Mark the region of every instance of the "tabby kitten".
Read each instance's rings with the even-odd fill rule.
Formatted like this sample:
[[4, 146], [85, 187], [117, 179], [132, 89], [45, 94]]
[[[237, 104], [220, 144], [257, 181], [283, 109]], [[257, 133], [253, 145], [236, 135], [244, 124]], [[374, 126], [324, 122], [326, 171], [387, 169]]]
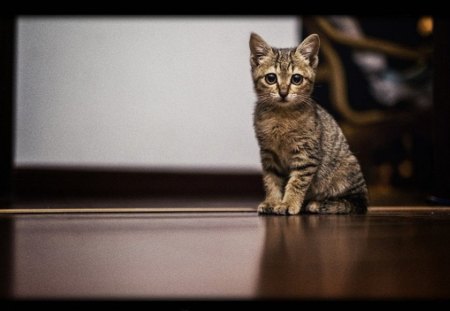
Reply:
[[269, 46], [259, 35], [252, 33], [250, 38], [251, 68], [257, 100], [254, 113], [254, 125], [256, 137], [259, 144], [266, 198], [258, 207], [258, 212], [266, 214], [297, 214], [301, 211], [313, 213], [330, 214], [365, 213], [368, 205], [368, 191], [358, 161], [349, 149], [348, 144], [341, 130], [332, 116], [311, 99], [318, 60], [318, 54], [320, 43], [319, 37], [316, 33], [309, 36], [294, 49], [284, 48], [280, 49]]

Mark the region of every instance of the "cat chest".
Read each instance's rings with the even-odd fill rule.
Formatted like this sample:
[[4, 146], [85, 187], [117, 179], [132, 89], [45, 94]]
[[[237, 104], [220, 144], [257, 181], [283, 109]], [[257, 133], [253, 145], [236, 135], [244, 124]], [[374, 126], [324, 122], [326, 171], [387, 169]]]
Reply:
[[269, 149], [277, 153], [280, 157], [286, 158], [290, 156], [294, 150], [298, 149], [299, 144], [302, 139], [302, 131], [298, 128], [297, 124], [293, 124], [290, 122], [274, 122], [269, 120], [265, 122], [261, 122], [258, 127], [258, 136], [261, 147], [264, 148]]

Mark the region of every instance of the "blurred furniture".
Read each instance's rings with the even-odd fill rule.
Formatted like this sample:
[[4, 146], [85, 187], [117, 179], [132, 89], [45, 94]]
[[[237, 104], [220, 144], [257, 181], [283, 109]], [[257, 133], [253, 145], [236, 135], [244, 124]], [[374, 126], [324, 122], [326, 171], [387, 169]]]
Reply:
[[[414, 145], [414, 137], [419, 117], [423, 117], [423, 111], [419, 111], [411, 106], [389, 109], [357, 109], [349, 97], [357, 92], [363, 92], [365, 87], [366, 96], [356, 100], [364, 101], [368, 100], [368, 85], [361, 85], [363, 78], [359, 77], [356, 69], [344, 64], [343, 58], [348, 57], [352, 51], [357, 50], [373, 51], [385, 54], [389, 56], [412, 62], [422, 61], [427, 58], [427, 54], [382, 39], [369, 37], [357, 38], [352, 37], [334, 27], [326, 18], [318, 16], [303, 16], [303, 23], [305, 34], [315, 33], [319, 34], [321, 40], [320, 61], [316, 78], [316, 89], [313, 96], [335, 116], [349, 142], [351, 148], [358, 157], [367, 180], [371, 184], [380, 184], [388, 187], [397, 174], [408, 176], [413, 175], [412, 152]], [[325, 99], [323, 96], [325, 87], [328, 91]], [[328, 106], [321, 101], [328, 101]]]
[[435, 30], [434, 41], [435, 39], [434, 62], [435, 67], [434, 74], [434, 92], [433, 97], [434, 101], [433, 128], [433, 177], [432, 202], [441, 205], [450, 205], [450, 122], [450, 107], [449, 102], [450, 80], [450, 45], [450, 20], [445, 17], [435, 17]]

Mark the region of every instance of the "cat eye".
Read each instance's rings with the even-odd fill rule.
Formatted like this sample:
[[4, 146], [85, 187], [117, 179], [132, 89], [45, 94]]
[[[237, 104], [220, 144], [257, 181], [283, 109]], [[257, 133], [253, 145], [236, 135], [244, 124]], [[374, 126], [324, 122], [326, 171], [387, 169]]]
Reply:
[[265, 76], [265, 81], [269, 84], [273, 84], [277, 82], [277, 78], [276, 74], [272, 73], [270, 73]]
[[296, 74], [292, 75], [291, 79], [291, 83], [296, 84], [294, 85], [298, 85], [301, 84], [303, 80], [303, 76], [302, 76], [299, 74]]

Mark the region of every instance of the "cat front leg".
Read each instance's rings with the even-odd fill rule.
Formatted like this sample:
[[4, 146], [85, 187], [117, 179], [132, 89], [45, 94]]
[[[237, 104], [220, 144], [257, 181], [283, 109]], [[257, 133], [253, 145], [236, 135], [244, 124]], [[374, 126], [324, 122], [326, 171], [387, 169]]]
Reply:
[[304, 200], [305, 195], [312, 181], [312, 179], [317, 170], [317, 165], [313, 164], [306, 164], [297, 166], [291, 169], [291, 173], [285, 188], [284, 195], [281, 203], [274, 207], [274, 212], [278, 214], [286, 214], [295, 215], [299, 213], [302, 204]]
[[279, 176], [272, 172], [268, 171], [264, 171], [263, 181], [266, 195], [265, 199], [258, 207], [257, 211], [261, 214], [268, 214], [273, 213], [274, 207], [281, 203], [282, 197], [283, 179]]

